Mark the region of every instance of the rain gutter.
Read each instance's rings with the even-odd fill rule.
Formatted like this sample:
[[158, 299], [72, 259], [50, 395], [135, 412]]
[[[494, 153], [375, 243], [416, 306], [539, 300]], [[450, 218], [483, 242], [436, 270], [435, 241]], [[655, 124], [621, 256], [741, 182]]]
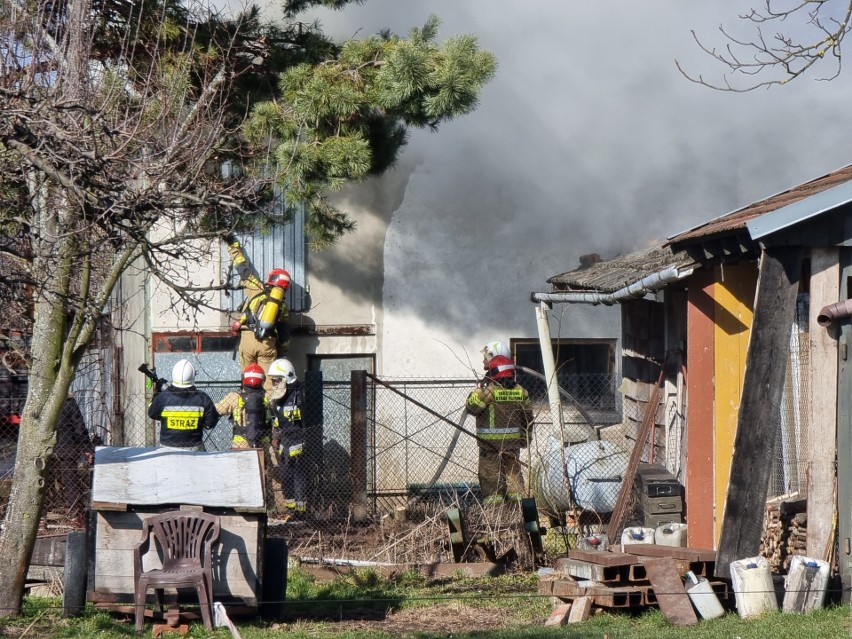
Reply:
[[541, 292], [530, 292], [530, 300], [534, 303], [576, 303], [613, 305], [633, 299], [641, 298], [662, 288], [669, 284], [683, 279], [689, 276], [694, 272], [696, 267], [682, 269], [675, 266], [671, 266], [654, 273], [613, 292], [570, 291], [545, 293]]

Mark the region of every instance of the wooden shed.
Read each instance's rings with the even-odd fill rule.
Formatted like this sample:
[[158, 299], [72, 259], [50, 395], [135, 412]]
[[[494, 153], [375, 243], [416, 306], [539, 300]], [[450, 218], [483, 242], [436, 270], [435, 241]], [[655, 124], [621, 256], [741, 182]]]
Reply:
[[[807, 498], [807, 555], [828, 560], [836, 550], [846, 597], [852, 580], [852, 371], [846, 362], [852, 331], [852, 290], [852, 165], [699, 225], [652, 248], [550, 277], [551, 291], [530, 296], [535, 303], [621, 304], [622, 312], [622, 346], [625, 405], [646, 403], [658, 379], [678, 392], [667, 392], [657, 414], [656, 453], [685, 484], [689, 546], [717, 548], [717, 573], [726, 575], [730, 561], [759, 554], [767, 498], [791, 491]], [[829, 322], [820, 318], [826, 308], [836, 309]], [[625, 423], [627, 437], [636, 429]], [[669, 428], [681, 429], [672, 437]]]
[[[266, 515], [264, 496], [262, 456], [258, 450], [250, 449], [219, 452], [187, 452], [161, 448], [98, 447], [95, 453], [92, 493], [93, 529], [87, 596], [89, 601], [106, 606], [132, 603], [134, 594], [133, 549], [140, 541], [143, 520], [151, 515], [178, 509], [195, 509], [217, 515], [221, 518], [220, 544], [214, 562], [214, 600], [244, 612], [258, 612], [263, 585], [263, 549], [265, 545]], [[156, 567], [160, 561], [152, 549], [143, 559], [143, 565]]]

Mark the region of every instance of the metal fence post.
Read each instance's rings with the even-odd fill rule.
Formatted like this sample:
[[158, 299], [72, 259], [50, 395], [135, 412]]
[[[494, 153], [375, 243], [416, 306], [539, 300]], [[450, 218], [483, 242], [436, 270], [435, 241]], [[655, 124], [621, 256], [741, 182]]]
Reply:
[[367, 374], [365, 370], [352, 370], [351, 375], [351, 405], [350, 456], [350, 476], [352, 488], [352, 510], [353, 518], [357, 521], [364, 521], [368, 515], [367, 500], [366, 436], [367, 398]]

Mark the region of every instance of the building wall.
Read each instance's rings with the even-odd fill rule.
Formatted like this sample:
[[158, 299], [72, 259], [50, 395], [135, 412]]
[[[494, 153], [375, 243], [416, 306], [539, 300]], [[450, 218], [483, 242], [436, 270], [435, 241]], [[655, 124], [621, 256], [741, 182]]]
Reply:
[[[553, 246], [544, 248], [517, 236], [506, 243], [513, 246], [494, 261], [494, 242], [471, 237], [463, 252], [448, 246], [448, 235], [457, 240], [469, 231], [469, 223], [449, 196], [446, 208], [426, 210], [419, 202], [420, 194], [405, 170], [394, 170], [382, 178], [347, 188], [337, 195], [336, 203], [358, 221], [357, 229], [326, 250], [308, 252], [306, 282], [311, 307], [306, 312], [290, 314], [294, 334], [289, 355], [299, 371], [304, 369], [307, 355], [376, 354], [377, 373], [388, 376], [417, 377], [481, 376], [481, 346], [492, 339], [538, 338], [534, 305], [529, 302], [529, 291], [541, 289], [545, 274], [557, 270], [559, 236], [553, 236]], [[150, 330], [158, 333], [182, 330], [226, 331], [230, 321], [226, 314], [209, 309], [190, 315], [167, 289], [151, 280]], [[617, 338], [619, 334], [619, 310], [615, 307], [562, 305], [550, 312], [552, 337]], [[229, 265], [220, 258], [218, 245], [207, 245], [208, 262], [185, 265], [185, 272], [192, 284], [223, 281]]]

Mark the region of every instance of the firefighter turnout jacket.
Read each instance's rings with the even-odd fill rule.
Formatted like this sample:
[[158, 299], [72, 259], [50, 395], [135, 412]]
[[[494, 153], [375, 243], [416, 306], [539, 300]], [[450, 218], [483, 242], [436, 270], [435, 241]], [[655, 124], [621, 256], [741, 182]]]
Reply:
[[[244, 331], [251, 331], [257, 340], [277, 344], [285, 353], [289, 344], [289, 314], [286, 302], [280, 298], [280, 290], [274, 292], [265, 285], [249, 261], [239, 242], [234, 241], [228, 245], [228, 250], [233, 266], [240, 278], [245, 295], [245, 300], [240, 310], [241, 314], [239, 321], [241, 337]], [[271, 328], [261, 327], [260, 319], [267, 304], [274, 304], [279, 306]]]
[[253, 388], [244, 386], [237, 392], [228, 393], [223, 399], [216, 403], [216, 409], [219, 415], [228, 415], [233, 427], [232, 442], [232, 448], [263, 447], [262, 440], [270, 436], [270, 426], [267, 395], [263, 388]]
[[203, 430], [215, 428], [219, 418], [215, 405], [207, 394], [194, 387], [180, 388], [170, 385], [167, 389], [156, 394], [148, 410], [149, 417], [160, 421], [160, 445], [181, 448], [192, 448], [201, 447], [203, 440]]
[[299, 382], [288, 386], [284, 396], [272, 402], [271, 410], [272, 414], [272, 439], [281, 441], [285, 447], [283, 454], [290, 457], [302, 455], [304, 443], [304, 430], [302, 426], [302, 419], [301, 408], [304, 397], [303, 385]]
[[300, 381], [288, 386], [283, 397], [273, 400], [271, 404], [273, 423], [272, 435], [273, 445], [280, 443], [280, 474], [286, 507], [297, 513], [306, 512], [310, 469], [305, 459], [305, 428], [303, 428], [301, 408], [304, 400], [304, 386]]
[[504, 385], [489, 379], [487, 379], [469, 394], [466, 404], [466, 411], [476, 417], [476, 434], [482, 440], [498, 445], [502, 448], [518, 448], [526, 446], [528, 434], [532, 420], [531, 404], [528, 392], [519, 384], [512, 382]]

